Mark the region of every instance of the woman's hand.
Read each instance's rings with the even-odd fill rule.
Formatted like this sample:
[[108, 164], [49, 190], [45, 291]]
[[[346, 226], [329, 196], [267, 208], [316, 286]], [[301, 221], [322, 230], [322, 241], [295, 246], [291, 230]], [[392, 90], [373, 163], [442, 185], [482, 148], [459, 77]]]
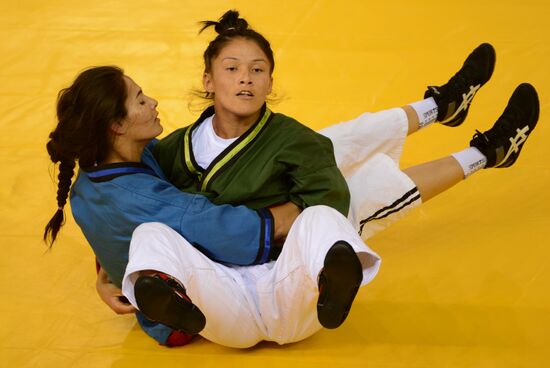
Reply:
[[124, 302], [126, 299], [122, 294], [121, 289], [117, 288], [109, 279], [107, 273], [101, 268], [99, 268], [96, 284], [96, 289], [100, 297], [115, 313], [120, 314], [126, 314], [133, 313], [137, 311], [131, 304]]
[[274, 238], [276, 242], [282, 244], [286, 238], [291, 227], [297, 217], [301, 212], [302, 209], [290, 201], [280, 205], [269, 207], [274, 219]]

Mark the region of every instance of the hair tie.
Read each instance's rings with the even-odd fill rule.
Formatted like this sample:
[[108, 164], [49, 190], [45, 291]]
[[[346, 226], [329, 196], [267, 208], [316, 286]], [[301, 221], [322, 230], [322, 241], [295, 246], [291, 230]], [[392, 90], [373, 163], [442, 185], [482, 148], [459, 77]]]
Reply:
[[58, 210], [63, 211], [63, 206], [59, 206], [58, 209]]
[[235, 30], [237, 29], [234, 27], [230, 27], [226, 29], [226, 31]]

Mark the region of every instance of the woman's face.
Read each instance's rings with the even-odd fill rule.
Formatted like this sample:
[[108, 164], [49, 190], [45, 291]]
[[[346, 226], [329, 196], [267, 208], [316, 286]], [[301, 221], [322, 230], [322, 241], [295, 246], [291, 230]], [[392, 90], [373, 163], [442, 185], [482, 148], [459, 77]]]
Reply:
[[160, 120], [156, 109], [158, 102], [154, 99], [145, 95], [141, 89], [131, 78], [124, 76], [127, 89], [127, 98], [125, 104], [127, 111], [127, 116], [118, 124], [117, 133], [125, 135], [134, 141], [140, 141], [147, 142], [162, 133], [163, 128], [160, 124]]
[[272, 78], [270, 74], [270, 64], [266, 56], [259, 46], [253, 41], [242, 38], [236, 38], [226, 45], [212, 62], [212, 67], [210, 72], [204, 74], [203, 79], [204, 88], [207, 92], [214, 93], [214, 103], [217, 114], [228, 113], [240, 118], [245, 118], [257, 113], [261, 108], [272, 88]]

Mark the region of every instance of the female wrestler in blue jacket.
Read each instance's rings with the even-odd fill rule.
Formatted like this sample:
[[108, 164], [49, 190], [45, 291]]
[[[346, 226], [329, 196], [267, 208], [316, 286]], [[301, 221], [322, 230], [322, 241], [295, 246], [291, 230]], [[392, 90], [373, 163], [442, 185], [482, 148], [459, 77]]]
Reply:
[[[212, 259], [242, 265], [256, 264], [269, 257], [274, 241], [284, 238], [298, 211], [294, 205], [284, 205], [255, 211], [242, 206], [214, 205], [203, 196], [184, 193], [168, 183], [149, 150], [155, 143], [154, 138], [162, 132], [157, 110], [157, 101], [145, 95], [137, 84], [116, 67], [105, 66], [89, 69], [80, 74], [71, 86], [60, 92], [57, 105], [58, 124], [50, 135], [47, 149], [52, 161], [59, 164], [57, 201], [58, 209], [46, 227], [44, 239], [53, 243], [64, 220], [63, 210], [70, 192], [70, 198], [73, 215], [94, 251], [102, 269], [115, 286], [120, 288], [122, 278], [128, 259], [128, 248], [133, 230], [143, 222], [161, 222], [171, 227]], [[170, 332], [139, 318], [148, 333], [161, 342], [165, 341]], [[78, 175], [71, 188], [75, 165], [79, 163]]]

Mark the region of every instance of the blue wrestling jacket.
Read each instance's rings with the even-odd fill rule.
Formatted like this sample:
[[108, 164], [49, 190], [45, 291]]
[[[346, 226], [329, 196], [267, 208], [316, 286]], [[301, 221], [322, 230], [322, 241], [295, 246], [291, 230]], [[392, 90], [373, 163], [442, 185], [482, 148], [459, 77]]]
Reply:
[[[251, 210], [243, 206], [215, 205], [203, 196], [195, 194], [183, 193], [168, 182], [149, 150], [150, 146], [143, 153], [141, 163], [120, 163], [81, 169], [71, 190], [70, 201], [73, 215], [102, 266], [115, 286], [120, 287], [127, 263], [130, 240], [134, 229], [143, 222], [161, 222], [172, 228], [211, 259], [219, 262], [240, 265], [250, 265], [268, 262], [273, 238], [273, 220], [268, 210]], [[147, 333], [162, 344], [172, 330], [162, 325], [143, 324], [142, 318], [138, 318]]]
[[90, 169], [81, 169], [71, 191], [71, 207], [74, 217], [94, 251], [100, 263], [116, 286], [120, 287], [128, 259], [129, 244], [133, 230], [143, 222], [161, 222], [171, 227], [211, 259], [219, 262], [240, 265], [249, 265], [263, 263], [269, 260], [269, 254], [273, 238], [272, 218], [268, 210], [251, 210], [243, 206], [221, 205], [214, 205], [203, 196], [181, 192], [165, 180], [150, 151], [146, 149], [142, 157], [142, 163], [123, 163], [100, 166]]

